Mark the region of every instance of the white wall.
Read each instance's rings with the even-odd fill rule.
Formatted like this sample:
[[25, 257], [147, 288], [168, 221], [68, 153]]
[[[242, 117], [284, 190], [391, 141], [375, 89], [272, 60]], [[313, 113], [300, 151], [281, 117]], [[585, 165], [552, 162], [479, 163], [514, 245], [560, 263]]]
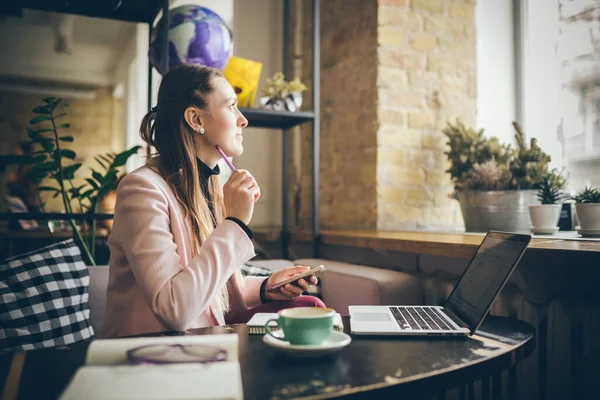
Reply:
[[475, 13], [476, 17], [477, 85], [477, 129], [483, 128], [487, 136], [497, 136], [502, 142], [514, 143], [512, 123], [516, 118], [516, 102], [514, 57], [515, 51], [513, 28], [513, 13], [512, 0], [477, 1]]

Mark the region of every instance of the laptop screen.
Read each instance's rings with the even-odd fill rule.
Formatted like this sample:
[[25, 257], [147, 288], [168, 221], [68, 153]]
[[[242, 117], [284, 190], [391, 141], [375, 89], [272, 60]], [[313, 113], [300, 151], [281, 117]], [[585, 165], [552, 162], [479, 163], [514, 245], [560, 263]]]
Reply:
[[444, 306], [455, 314], [473, 330], [476, 329], [519, 261], [532, 236], [507, 233], [489, 232], [486, 236], [447, 300]]

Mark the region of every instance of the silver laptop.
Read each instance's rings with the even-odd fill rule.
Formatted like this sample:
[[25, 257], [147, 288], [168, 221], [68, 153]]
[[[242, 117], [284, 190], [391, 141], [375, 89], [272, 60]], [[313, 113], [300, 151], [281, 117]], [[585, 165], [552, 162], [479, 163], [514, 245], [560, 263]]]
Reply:
[[473, 334], [478, 328], [524, 253], [531, 239], [529, 235], [490, 231], [485, 237], [443, 306], [349, 306], [351, 333], [358, 335], [385, 335], [430, 336], [464, 336]]

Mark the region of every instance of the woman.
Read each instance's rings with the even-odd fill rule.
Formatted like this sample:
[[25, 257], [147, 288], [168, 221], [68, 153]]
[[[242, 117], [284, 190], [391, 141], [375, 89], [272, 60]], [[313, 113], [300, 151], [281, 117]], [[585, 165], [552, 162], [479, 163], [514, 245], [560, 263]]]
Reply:
[[109, 241], [111, 256], [106, 308], [102, 337], [113, 337], [169, 330], [176, 330], [245, 322], [256, 312], [271, 312], [294, 306], [325, 306], [319, 299], [300, 294], [317, 283], [316, 277], [298, 281], [299, 287], [287, 285], [275, 293], [266, 292], [266, 287], [308, 270], [305, 266], [291, 267], [274, 273], [268, 278], [242, 278], [239, 267], [254, 256], [251, 230], [247, 227], [253, 215], [254, 203], [260, 196], [260, 189], [252, 175], [246, 170], [235, 170], [221, 190], [217, 180], [219, 154], [214, 145], [219, 145], [228, 157], [234, 157], [242, 154], [242, 129], [247, 126], [247, 121], [238, 109], [235, 92], [218, 70], [196, 65], [185, 65], [172, 70], [164, 76], [159, 89], [157, 106], [144, 117], [140, 130], [142, 138], [158, 152], [144, 166], [125, 176], [118, 187], [113, 228]]

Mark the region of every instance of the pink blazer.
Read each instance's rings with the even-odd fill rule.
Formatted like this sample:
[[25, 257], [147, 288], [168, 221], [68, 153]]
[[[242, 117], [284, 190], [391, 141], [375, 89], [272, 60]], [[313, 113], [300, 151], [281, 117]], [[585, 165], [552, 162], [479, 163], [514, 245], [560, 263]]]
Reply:
[[246, 278], [244, 286], [231, 275], [243, 263], [255, 256], [254, 247], [246, 233], [233, 221], [225, 220], [217, 227], [203, 244], [198, 255], [193, 258], [189, 222], [184, 216], [184, 211], [163, 178], [148, 167], [141, 167], [123, 178], [118, 188], [113, 228], [109, 241], [110, 257], [106, 308], [101, 337], [113, 337], [171, 330], [181, 331], [192, 328], [220, 325], [225, 324], [223, 312], [214, 300], [221, 287], [229, 281], [230, 312], [236, 314], [260, 303], [259, 291], [263, 278]]

